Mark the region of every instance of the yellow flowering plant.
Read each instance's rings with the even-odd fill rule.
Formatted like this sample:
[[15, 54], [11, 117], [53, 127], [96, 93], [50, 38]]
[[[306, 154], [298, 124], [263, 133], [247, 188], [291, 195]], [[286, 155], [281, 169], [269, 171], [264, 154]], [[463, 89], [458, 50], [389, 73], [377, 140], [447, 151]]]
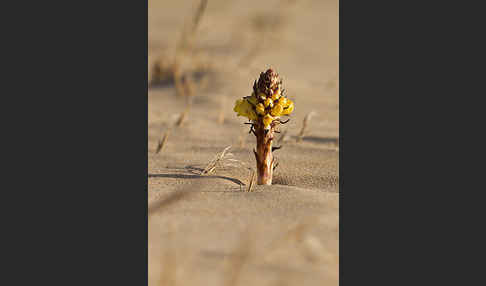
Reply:
[[238, 116], [243, 116], [249, 118], [250, 130], [256, 136], [257, 142], [257, 147], [254, 152], [257, 163], [257, 183], [260, 184], [272, 185], [273, 170], [275, 166], [272, 151], [281, 147], [272, 147], [272, 142], [274, 138], [275, 129], [278, 124], [286, 124], [288, 120], [284, 122], [279, 119], [283, 116], [289, 116], [294, 109], [294, 103], [284, 95], [285, 90], [282, 87], [282, 81], [277, 73], [269, 68], [266, 72], [262, 72], [258, 80], [254, 82], [252, 94], [236, 101], [234, 109]]

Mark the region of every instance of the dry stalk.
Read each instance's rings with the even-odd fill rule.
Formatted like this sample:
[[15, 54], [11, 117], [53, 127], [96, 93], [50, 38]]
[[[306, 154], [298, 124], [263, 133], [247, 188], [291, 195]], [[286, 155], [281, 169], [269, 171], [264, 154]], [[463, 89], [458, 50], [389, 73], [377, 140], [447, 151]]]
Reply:
[[183, 82], [184, 91], [184, 95], [185, 95], [192, 98], [193, 95], [194, 97], [194, 93], [195, 85], [191, 75], [189, 74], [188, 73], [186, 77], [183, 78], [185, 79]]
[[230, 146], [227, 146], [221, 153], [217, 154], [215, 158], [209, 162], [209, 164], [205, 167], [203, 171], [201, 171], [201, 175], [206, 175], [210, 174], [215, 171], [216, 168], [219, 167], [223, 160], [227, 154], [227, 151], [231, 148], [231, 144]]
[[183, 84], [181, 71], [180, 69], [180, 65], [177, 59], [177, 57], [172, 68], [173, 73], [173, 77], [177, 95], [180, 96], [184, 96], [185, 94], [185, 89]]
[[177, 51], [184, 51], [191, 52], [192, 48], [197, 29], [207, 6], [207, 0], [202, 0], [199, 4], [198, 8], [197, 8], [195, 13], [192, 18], [191, 22], [185, 25], [180, 39], [177, 45]]
[[193, 86], [189, 77], [189, 73], [183, 73], [181, 70], [181, 58], [192, 58], [193, 43], [196, 35], [197, 28], [200, 22], [206, 8], [208, 0], [202, 0], [199, 5], [190, 23], [186, 24], [182, 32], [181, 38], [177, 44], [175, 55], [174, 64], [174, 79], [176, 87], [176, 91], [179, 96], [189, 95], [189, 96], [193, 94]]
[[247, 190], [247, 192], [251, 192], [252, 190], [254, 180], [255, 172], [256, 174], [255, 170], [252, 170], [250, 179], [249, 180], [249, 184]]
[[192, 104], [193, 100], [193, 97], [186, 97], [187, 101], [186, 102], [186, 106], [185, 110], [181, 113], [178, 119], [175, 124], [176, 125], [174, 126], [181, 127], [186, 120], [191, 109]]
[[305, 134], [307, 127], [312, 116], [314, 116], [316, 113], [313, 111], [312, 111], [309, 113], [304, 117], [302, 127], [297, 137], [297, 142], [301, 142]]
[[178, 127], [181, 127], [185, 120], [187, 116], [189, 110], [187, 107], [186, 110], [181, 113], [175, 125]]
[[[150, 81], [151, 85], [161, 82], [173, 82], [178, 96], [190, 96], [194, 94], [194, 86], [190, 77], [194, 70], [205, 70], [205, 68], [200, 66], [196, 68], [193, 67], [194, 65], [193, 45], [197, 30], [207, 6], [207, 0], [201, 0], [195, 12], [185, 24], [180, 37], [176, 44], [176, 49], [173, 57], [161, 56], [159, 60], [153, 65], [152, 74]], [[183, 61], [187, 59], [190, 60], [191, 64], [190, 68], [183, 65]]]
[[158, 154], [164, 147], [167, 141], [169, 134], [171, 130], [170, 127], [165, 133], [161, 141], [160, 139], [159, 139], [157, 148], [155, 154]]

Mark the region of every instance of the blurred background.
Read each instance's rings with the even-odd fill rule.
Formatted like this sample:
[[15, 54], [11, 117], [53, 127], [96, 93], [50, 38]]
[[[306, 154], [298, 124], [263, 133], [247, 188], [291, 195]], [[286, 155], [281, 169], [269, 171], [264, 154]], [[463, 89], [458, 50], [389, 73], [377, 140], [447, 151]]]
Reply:
[[[148, 0], [148, 63], [149, 83], [148, 102], [149, 285], [338, 285], [339, 89], [338, 0], [275, 0], [271, 1], [217, 0]], [[253, 186], [251, 192], [247, 192], [255, 163], [252, 150], [256, 143], [244, 120], [233, 112], [234, 101], [251, 94], [253, 83], [263, 71], [271, 67], [281, 75], [288, 97], [295, 102], [295, 110], [279, 135], [278, 142], [283, 148], [276, 153], [279, 164], [274, 174], [274, 186]], [[222, 160], [213, 168], [208, 168], [217, 158]]]

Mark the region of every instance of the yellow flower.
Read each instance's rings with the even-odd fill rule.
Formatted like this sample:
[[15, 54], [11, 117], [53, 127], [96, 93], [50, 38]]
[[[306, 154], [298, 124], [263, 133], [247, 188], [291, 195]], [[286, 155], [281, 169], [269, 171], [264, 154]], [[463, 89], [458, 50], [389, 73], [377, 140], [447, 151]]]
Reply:
[[267, 98], [264, 102], [264, 104], [265, 108], [269, 106], [270, 106], [271, 109], [273, 106], [273, 102], [271, 98]]
[[272, 108], [271, 113], [271, 115], [276, 117], [281, 115], [283, 111], [283, 106], [281, 104], [277, 104]]
[[271, 115], [267, 114], [263, 117], [264, 128], [268, 128], [273, 121], [274, 119]]
[[281, 107], [286, 107], [287, 105], [287, 101], [288, 99], [284, 97], [280, 97], [278, 101], [278, 104], [281, 105], [283, 106]]
[[242, 99], [237, 99], [239, 100], [236, 100], [234, 109], [235, 113], [236, 111], [238, 114], [241, 109], [241, 105], [243, 101]]
[[256, 105], [256, 112], [261, 115], [264, 115], [265, 113], [265, 109], [263, 104], [261, 103], [260, 103]]
[[258, 120], [258, 116], [253, 109], [249, 109], [248, 112], [248, 116], [247, 116], [250, 120], [254, 120], [254, 121]]
[[247, 100], [243, 99], [238, 99], [235, 104], [234, 111], [238, 113], [237, 114], [238, 116], [242, 116], [249, 117], [249, 112], [252, 108], [250, 104]]
[[237, 112], [237, 116], [243, 116], [248, 118], [251, 120], [258, 120], [258, 116], [253, 108], [253, 107], [247, 99], [238, 99], [235, 104], [234, 111]]
[[291, 100], [287, 100], [287, 104], [286, 109], [283, 110], [282, 115], [286, 115], [290, 114], [293, 110], [294, 108], [294, 104]]

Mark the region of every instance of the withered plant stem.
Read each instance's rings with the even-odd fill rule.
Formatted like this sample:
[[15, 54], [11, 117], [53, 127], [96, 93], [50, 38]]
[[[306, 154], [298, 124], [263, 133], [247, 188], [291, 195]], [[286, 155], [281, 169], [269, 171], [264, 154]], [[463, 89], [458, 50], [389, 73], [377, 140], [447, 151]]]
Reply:
[[248, 187], [247, 192], [251, 192], [252, 190], [255, 173], [255, 170], [252, 170], [251, 175], [249, 180], [249, 184]]
[[157, 148], [155, 153], [158, 154], [164, 147], [167, 141], [169, 134], [171, 130], [170, 127], [165, 133], [162, 139], [163, 140], [159, 140]]
[[274, 125], [269, 130], [265, 130], [262, 124], [258, 124], [254, 126], [257, 143], [257, 147], [254, 151], [257, 167], [257, 184], [262, 185], [272, 185], [273, 170], [274, 160], [272, 152], [272, 145], [274, 137]]
[[307, 129], [307, 127], [312, 116], [315, 115], [315, 112], [312, 111], [309, 113], [304, 117], [302, 127], [297, 137], [297, 142], [301, 142], [304, 136]]

